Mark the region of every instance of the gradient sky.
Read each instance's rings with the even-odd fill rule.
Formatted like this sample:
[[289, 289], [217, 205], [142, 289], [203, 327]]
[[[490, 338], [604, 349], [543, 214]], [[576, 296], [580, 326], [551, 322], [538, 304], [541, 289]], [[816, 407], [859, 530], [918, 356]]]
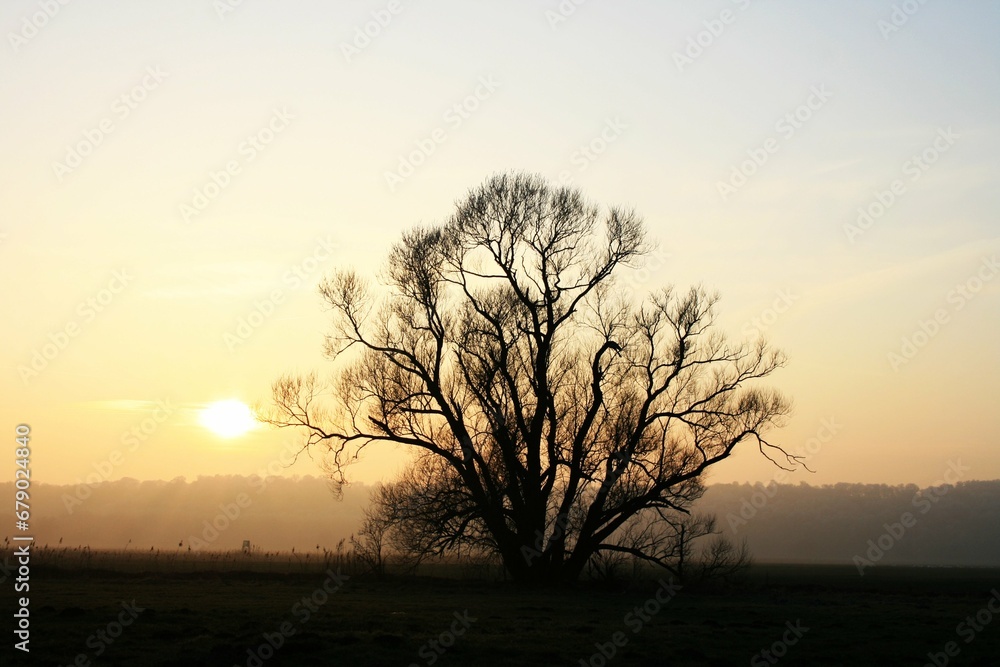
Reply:
[[[198, 425], [197, 410], [216, 399], [267, 400], [270, 383], [283, 372], [328, 368], [319, 349], [327, 322], [314, 288], [324, 271], [346, 264], [372, 275], [403, 229], [446, 218], [465, 191], [496, 171], [518, 169], [573, 181], [598, 203], [633, 205], [661, 245], [634, 288], [701, 283], [722, 292], [720, 324], [736, 336], [758, 328], [791, 359], [772, 383], [794, 398], [795, 414], [776, 440], [796, 452], [810, 443], [809, 473], [790, 475], [789, 481], [933, 484], [959, 458], [969, 479], [1000, 479], [1000, 285], [994, 258], [1000, 256], [1000, 73], [1000, 4], [986, 2], [906, 4], [915, 14], [894, 13], [894, 2], [674, 2], [587, 0], [564, 18], [557, 2], [346, 2], [235, 0], [71, 2], [46, 19], [38, 1], [8, 0], [2, 7], [0, 162], [0, 307], [4, 314], [1, 421], [12, 442], [16, 423], [32, 425], [34, 481], [71, 484], [102, 468], [111, 479], [258, 473], [296, 441], [292, 433], [262, 431], [225, 441]], [[710, 481], [770, 480], [776, 471], [751, 449], [715, 469]], [[385, 479], [400, 465], [400, 452], [383, 448], [353, 470], [358, 481]], [[386, 182], [403, 157], [436, 135], [433, 152], [399, 185]], [[239, 169], [196, 216], [182, 210], [232, 161]], [[75, 333], [36, 376], [19, 371], [69, 327]], [[227, 337], [266, 300], [274, 310], [237, 346]], [[739, 188], [723, 198], [719, 186], [754, 153], [761, 163]], [[373, 14], [392, 19], [357, 54], [346, 50]], [[856, 228], [859, 207], [879, 212], [879, 198], [891, 204], [864, 229]], [[82, 141], [85, 155], [71, 172], [59, 166]], [[317, 473], [307, 459], [283, 472]], [[465, 117], [452, 108], [478, 92]], [[901, 363], [904, 338], [919, 344]], [[254, 149], [247, 137], [260, 134], [271, 142]], [[601, 153], [589, 161], [580, 149], [592, 143]], [[14, 478], [10, 459], [0, 479]]]

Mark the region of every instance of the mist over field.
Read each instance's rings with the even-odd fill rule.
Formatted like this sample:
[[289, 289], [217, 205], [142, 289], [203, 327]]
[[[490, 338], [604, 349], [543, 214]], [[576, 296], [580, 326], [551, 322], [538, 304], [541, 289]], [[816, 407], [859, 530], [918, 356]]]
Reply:
[[[727, 538], [747, 539], [754, 557], [759, 562], [852, 564], [857, 556], [875, 565], [1000, 566], [1000, 480], [959, 482], [921, 490], [915, 485], [842, 484], [819, 486], [801, 484], [712, 484], [695, 506], [695, 513], [716, 514], [718, 530]], [[336, 499], [326, 479], [315, 477], [270, 477], [217, 476], [167, 481], [118, 480], [85, 487], [40, 484], [34, 487], [38, 545], [114, 549], [175, 551], [240, 549], [244, 539], [266, 551], [335, 549], [338, 542], [358, 529], [371, 488], [361, 483], [344, 487], [342, 499]], [[2, 493], [13, 493], [8, 482]]]

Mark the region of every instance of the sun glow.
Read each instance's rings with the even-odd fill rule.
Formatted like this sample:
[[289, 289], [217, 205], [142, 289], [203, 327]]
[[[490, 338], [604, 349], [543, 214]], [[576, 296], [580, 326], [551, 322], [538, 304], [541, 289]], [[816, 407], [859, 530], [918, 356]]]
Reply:
[[201, 424], [221, 437], [230, 438], [243, 435], [257, 426], [257, 422], [250, 408], [240, 400], [230, 399], [212, 403], [202, 410], [200, 414], [200, 420]]

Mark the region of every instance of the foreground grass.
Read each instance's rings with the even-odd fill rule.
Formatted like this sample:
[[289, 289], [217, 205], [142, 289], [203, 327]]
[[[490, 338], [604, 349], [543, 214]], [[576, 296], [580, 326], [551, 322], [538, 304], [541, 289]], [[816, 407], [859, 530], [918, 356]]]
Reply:
[[[373, 583], [354, 576], [332, 594], [319, 594], [326, 576], [319, 573], [281, 575], [251, 572], [167, 573], [76, 572], [60, 568], [34, 571], [31, 584], [32, 636], [30, 661], [12, 653], [8, 638], [1, 654], [3, 664], [70, 665], [82, 654], [81, 665], [350, 665], [445, 665], [602, 665], [596, 642], [609, 650], [615, 633], [622, 633], [609, 665], [769, 665], [760, 652], [781, 640], [789, 622], [808, 628], [779, 661], [783, 665], [925, 665], [928, 652], [942, 652], [951, 640], [961, 652], [947, 664], [995, 665], [1000, 652], [1000, 617], [982, 627], [968, 644], [955, 626], [985, 607], [993, 589], [1000, 586], [1000, 570], [874, 568], [861, 577], [849, 566], [757, 566], [743, 586], [726, 592], [685, 587], [645, 621], [634, 612], [654, 594], [657, 584], [624, 589], [583, 584], [570, 590], [530, 591], [509, 584], [440, 579], [412, 579]], [[122, 601], [133, 601], [145, 610], [110, 645], [95, 635], [122, 613]], [[475, 621], [442, 653], [427, 643], [434, 639], [450, 643], [447, 630], [465, 628], [455, 617], [464, 614]], [[265, 633], [282, 646], [268, 652]], [[295, 634], [277, 641], [283, 624]], [[312, 596], [313, 612], [301, 601]]]

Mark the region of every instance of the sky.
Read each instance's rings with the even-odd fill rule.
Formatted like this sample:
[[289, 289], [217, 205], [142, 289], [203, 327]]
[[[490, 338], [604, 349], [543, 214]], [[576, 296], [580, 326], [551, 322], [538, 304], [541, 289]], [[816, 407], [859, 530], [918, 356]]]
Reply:
[[[699, 284], [721, 293], [719, 325], [733, 336], [764, 335], [790, 358], [770, 382], [793, 399], [795, 412], [774, 440], [803, 455], [815, 473], [796, 472], [783, 481], [934, 484], [960, 460], [965, 479], [1000, 479], [1000, 264], [1000, 113], [1000, 6], [990, 2], [587, 1], [357, 2], [203, 0], [78, 2], [8, 0], [0, 10], [0, 146], [0, 307], [4, 314], [0, 421], [13, 444], [17, 424], [30, 425], [32, 480], [62, 484], [121, 478], [156, 479], [222, 474], [317, 474], [308, 458], [290, 465], [296, 435], [262, 428], [223, 439], [199, 422], [199, 411], [218, 401], [267, 402], [271, 383], [285, 372], [332, 371], [320, 350], [329, 322], [315, 289], [323, 274], [347, 265], [374, 276], [404, 229], [445, 220], [464, 193], [498, 171], [523, 170], [581, 188], [597, 204], [634, 206], [659, 246], [629, 285], [634, 291]], [[714, 469], [709, 482], [769, 481], [777, 470], [750, 447]], [[390, 479], [405, 459], [400, 449], [371, 450], [349, 473], [360, 482]], [[14, 462], [0, 466], [0, 480], [13, 480]]]

